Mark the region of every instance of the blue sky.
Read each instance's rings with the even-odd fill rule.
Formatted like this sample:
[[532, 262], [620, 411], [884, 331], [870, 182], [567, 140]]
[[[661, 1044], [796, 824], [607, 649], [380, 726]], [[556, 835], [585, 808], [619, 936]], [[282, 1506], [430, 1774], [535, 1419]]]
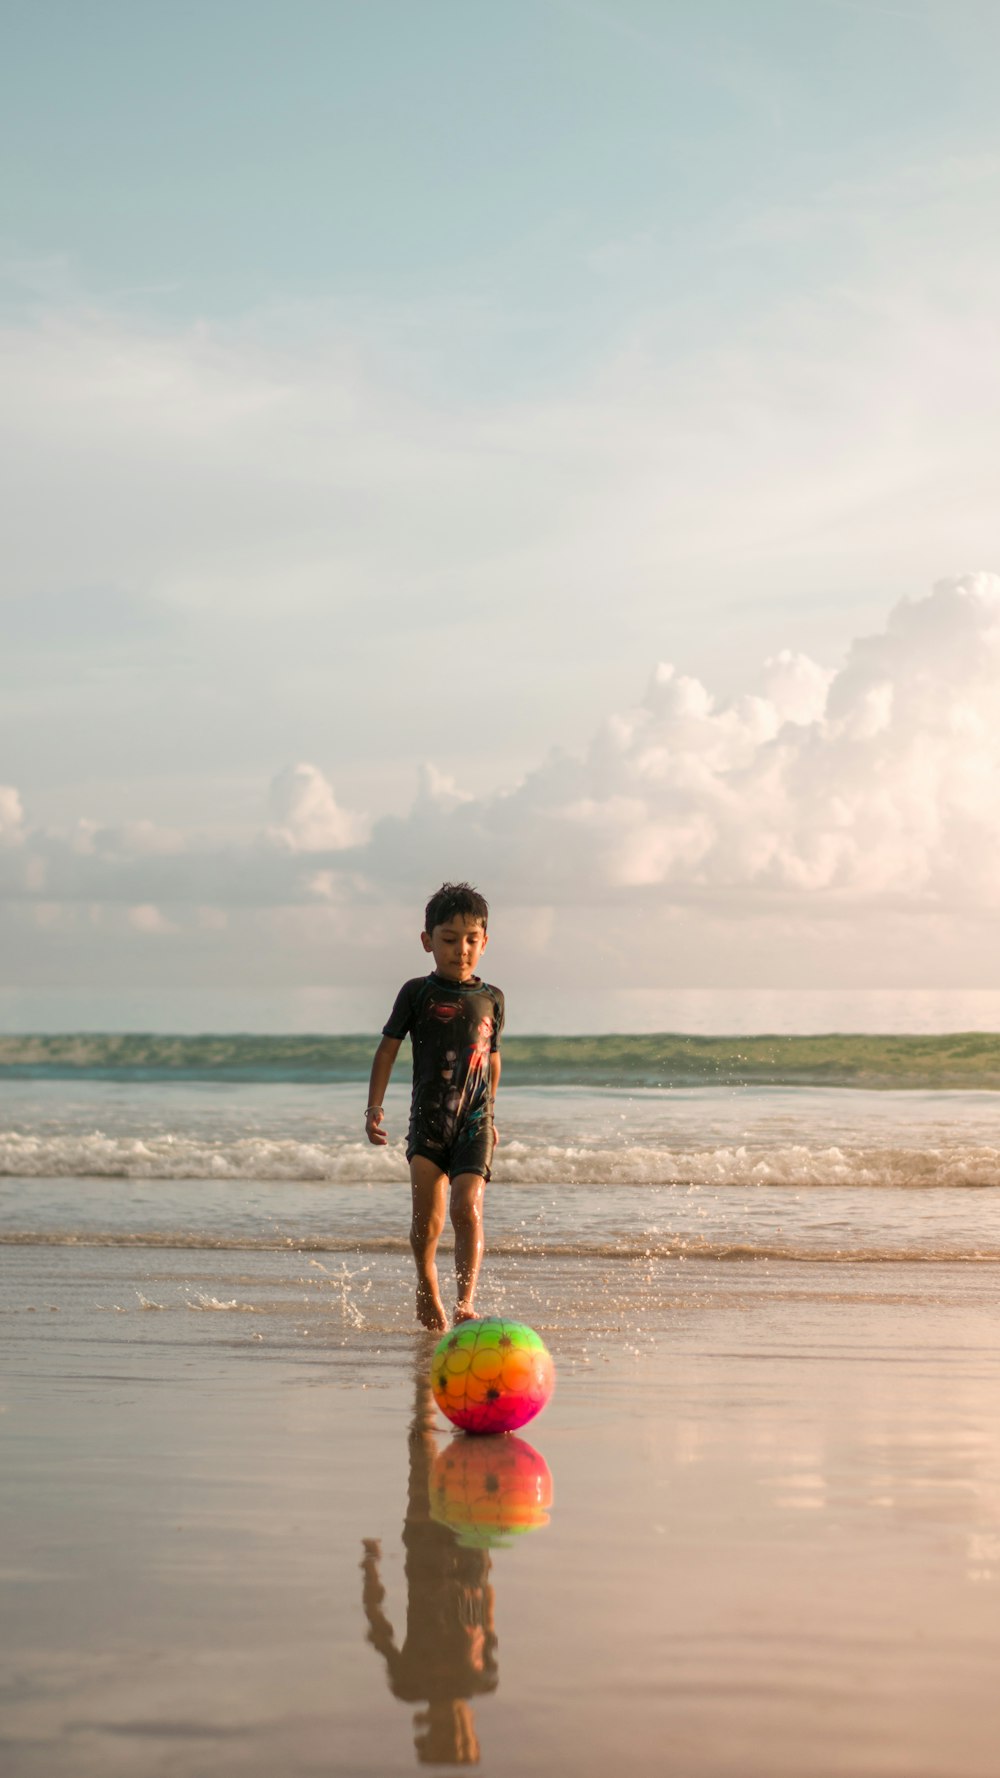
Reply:
[[988, 0], [882, 5], [876, 0], [705, 0], [705, 4], [518, 0], [502, 9], [458, 0], [357, 4], [209, 0], [208, 5], [42, 4], [7, 16], [2, 87], [9, 238], [31, 254], [65, 256], [88, 288], [178, 315], [234, 315], [282, 297], [409, 299], [453, 289], [455, 280], [492, 295], [496, 281], [533, 311], [547, 294], [579, 313], [592, 294], [579, 279], [588, 253], [654, 229], [690, 289], [691, 230], [703, 250], [712, 231], [766, 207], [806, 202], [832, 179], [863, 179], [879, 166], [995, 147], [993, 69], [1000, 19]]
[[[131, 981], [196, 978], [211, 941], [223, 985], [253, 971], [270, 942], [297, 978], [352, 976], [350, 924], [372, 901], [403, 908], [436, 862], [421, 809], [478, 808], [487, 835], [564, 756], [592, 762], [571, 806], [598, 810], [580, 871], [623, 899], [661, 883], [650, 967], [666, 981], [677, 971], [677, 906], [697, 926], [715, 803], [682, 817], [630, 778], [610, 791], [594, 763], [608, 724], [664, 723], [651, 674], [666, 659], [725, 710], [762, 695], [767, 659], [798, 652], [862, 697], [851, 651], [894, 628], [890, 613], [923, 600], [939, 658], [954, 663], [935, 710], [987, 707], [948, 642], [972, 596], [990, 657], [992, 594], [930, 596], [932, 584], [996, 567], [1000, 157], [994, 88], [1000, 14], [988, 0], [647, 3], [419, 4], [41, 4], [9, 13], [0, 83], [0, 354], [10, 395], [2, 445], [8, 543], [0, 685], [0, 763], [13, 874], [4, 907], [20, 985], [120, 971]], [[821, 982], [829, 945], [809, 924], [842, 891], [866, 902], [852, 917], [876, 955], [877, 896], [898, 893], [914, 833], [902, 833], [897, 867], [828, 882], [800, 830], [793, 869], [787, 822], [774, 846], [803, 924], [791, 968]], [[320, 941], [291, 889], [265, 872], [258, 928], [233, 938], [242, 889], [277, 832], [300, 855], [330, 926]], [[755, 986], [782, 972], [773, 872], [746, 855], [731, 918], [771, 921]], [[230, 860], [197, 888], [148, 870], [130, 902], [137, 860], [213, 851]], [[95, 883], [60, 876], [54, 858], [85, 833], [119, 862]], [[549, 906], [527, 855], [503, 888], [544, 931]], [[586, 895], [570, 942], [574, 969], [615, 975], [617, 952], [593, 962]], [[887, 983], [917, 985], [927, 948], [915, 928]], [[689, 986], [713, 985], [717, 938], [701, 934]], [[632, 865], [603, 876], [612, 820]], [[975, 961], [946, 941], [948, 980], [967, 981]], [[413, 883], [390, 842], [393, 820], [412, 838]], [[954, 886], [933, 873], [934, 917], [949, 920]], [[656, 743], [696, 760], [702, 747], [671, 732]], [[514, 858], [535, 817], [503, 842]]]
[[563, 383], [646, 313], [690, 339], [745, 330], [790, 293], [824, 296], [830, 279], [860, 269], [842, 230], [751, 232], [760, 217], [805, 210], [844, 185], [870, 190], [869, 228], [894, 232], [896, 196], [884, 177], [948, 159], [996, 152], [993, 69], [1000, 42], [1000, 17], [989, 1], [707, 0], [702, 4], [533, 0], [500, 7], [444, 0], [200, 5], [42, 4], [7, 18], [1, 90], [5, 155], [4, 232], [12, 257], [35, 261], [35, 276], [119, 308], [174, 320], [230, 320], [296, 302], [329, 307], [361, 329], [382, 319], [421, 344], [436, 333], [439, 352], [420, 368], [453, 400]]

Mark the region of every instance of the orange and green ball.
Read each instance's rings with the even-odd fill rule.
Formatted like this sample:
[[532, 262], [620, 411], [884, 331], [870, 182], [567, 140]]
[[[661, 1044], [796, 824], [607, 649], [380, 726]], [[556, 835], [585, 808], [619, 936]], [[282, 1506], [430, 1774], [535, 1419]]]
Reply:
[[536, 1416], [549, 1400], [554, 1384], [554, 1365], [541, 1337], [528, 1326], [494, 1317], [460, 1323], [439, 1342], [432, 1359], [431, 1382], [437, 1404], [448, 1419], [465, 1432], [477, 1434], [503, 1433], [516, 1430]]

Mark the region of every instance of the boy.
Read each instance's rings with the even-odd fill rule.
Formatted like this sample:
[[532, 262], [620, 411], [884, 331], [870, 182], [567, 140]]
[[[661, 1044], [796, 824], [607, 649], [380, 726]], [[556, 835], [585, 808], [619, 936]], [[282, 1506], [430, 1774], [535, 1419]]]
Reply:
[[487, 943], [488, 904], [468, 883], [442, 885], [427, 905], [421, 943], [436, 965], [431, 975], [407, 981], [398, 994], [373, 1062], [365, 1121], [369, 1142], [385, 1146], [382, 1099], [403, 1037], [410, 1032], [413, 1052], [413, 1087], [407, 1145], [413, 1211], [410, 1238], [418, 1275], [416, 1302], [418, 1320], [428, 1329], [445, 1330], [448, 1322], [439, 1291], [435, 1254], [444, 1223], [446, 1190], [450, 1179], [450, 1212], [454, 1229], [457, 1290], [456, 1322], [475, 1318], [474, 1296], [483, 1253], [482, 1205], [497, 1136], [492, 1116], [500, 1071], [499, 1039], [504, 1020], [504, 995], [474, 972]]

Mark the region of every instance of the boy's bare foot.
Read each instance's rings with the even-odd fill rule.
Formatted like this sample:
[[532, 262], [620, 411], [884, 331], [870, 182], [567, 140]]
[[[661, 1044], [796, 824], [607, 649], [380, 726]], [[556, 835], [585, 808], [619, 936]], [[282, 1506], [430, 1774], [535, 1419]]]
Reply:
[[418, 1282], [416, 1293], [416, 1311], [418, 1319], [425, 1328], [437, 1331], [446, 1331], [448, 1326], [447, 1317], [438, 1292], [425, 1280]]
[[466, 1302], [461, 1302], [456, 1305], [454, 1313], [454, 1322], [456, 1324], [477, 1319], [477, 1312], [471, 1304]]

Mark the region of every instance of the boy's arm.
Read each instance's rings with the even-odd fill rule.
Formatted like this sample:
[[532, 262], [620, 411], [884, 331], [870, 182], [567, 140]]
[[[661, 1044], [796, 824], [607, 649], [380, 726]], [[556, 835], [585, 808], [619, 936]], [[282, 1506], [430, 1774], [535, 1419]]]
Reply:
[[378, 1540], [363, 1539], [364, 1554], [361, 1566], [363, 1575], [363, 1607], [368, 1625], [368, 1639], [387, 1659], [391, 1666], [393, 1657], [398, 1658], [392, 1626], [382, 1608], [382, 1602], [385, 1597], [385, 1589], [381, 1581], [378, 1564], [381, 1556], [381, 1547]]
[[[490, 1057], [490, 1090], [491, 1096], [495, 1103], [501, 1072], [501, 1057], [499, 1051], [494, 1051]], [[494, 1120], [494, 1135], [496, 1142], [499, 1142], [499, 1134]]]
[[369, 1142], [375, 1145], [388, 1145], [388, 1135], [381, 1127], [383, 1120], [382, 1102], [402, 1040], [383, 1036], [376, 1050], [371, 1071], [365, 1120], [366, 1132]]

